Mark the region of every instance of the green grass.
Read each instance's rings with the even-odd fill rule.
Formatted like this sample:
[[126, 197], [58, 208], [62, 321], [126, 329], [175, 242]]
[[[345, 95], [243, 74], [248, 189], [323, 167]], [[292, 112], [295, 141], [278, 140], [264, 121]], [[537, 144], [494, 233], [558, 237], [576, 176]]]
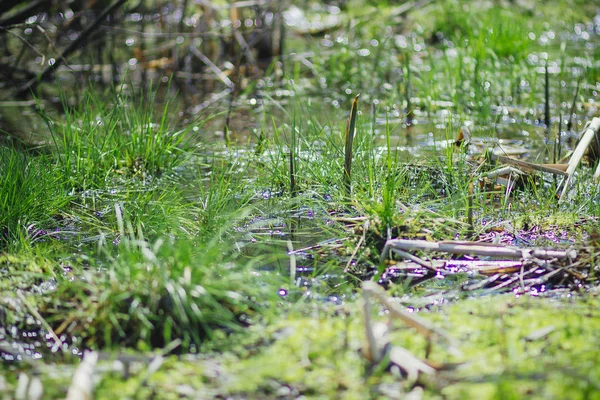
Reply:
[[56, 172], [52, 158], [45, 155], [31, 155], [6, 147], [0, 147], [0, 251], [5, 248], [18, 248], [18, 244], [34, 231], [40, 230], [51, 229], [57, 224], [57, 219], [61, 218], [60, 212], [68, 204], [70, 197], [64, 185], [64, 176]]
[[63, 98], [64, 118], [56, 122], [46, 112], [40, 111], [51, 134], [56, 153], [57, 163], [63, 170], [63, 174], [70, 179], [69, 183], [74, 190], [98, 189], [117, 182], [117, 178], [124, 176], [134, 176], [143, 180], [150, 180], [180, 165], [189, 154], [186, 150], [189, 145], [191, 125], [182, 130], [175, 130], [171, 111], [171, 105], [168, 99], [162, 104], [160, 112], [156, 112], [156, 98], [158, 91], [150, 91], [147, 99], [141, 95], [134, 100], [112, 88], [107, 95], [102, 96], [95, 89], [88, 89], [83, 93], [81, 102], [72, 108]]
[[147, 242], [130, 228], [132, 232], [121, 235], [117, 251], [102, 247], [92, 268], [78, 269], [83, 279], [59, 278], [57, 292], [35, 300], [40, 311], [51, 325], [66, 335], [79, 338], [86, 347], [105, 348], [116, 346], [140, 348], [163, 347], [176, 339], [181, 340], [184, 352], [198, 348], [204, 340], [212, 339], [215, 328], [231, 332], [241, 329], [240, 324], [253, 319], [275, 293], [266, 282], [257, 283], [248, 265], [229, 255], [225, 244], [210, 242], [205, 244], [187, 240]]
[[[60, 121], [43, 114], [52, 139], [50, 150], [42, 155], [28, 155], [9, 148], [1, 148], [1, 248], [16, 253], [5, 258], [8, 270], [18, 278], [15, 282], [24, 290], [29, 306], [13, 314], [8, 322], [22, 329], [33, 329], [26, 317], [31, 308], [37, 310], [48, 325], [62, 336], [66, 335], [91, 348], [131, 347], [135, 348], [162, 347], [177, 339], [182, 341], [183, 351], [190, 351], [212, 337], [214, 330], [233, 332], [254, 318], [257, 311], [268, 308], [268, 299], [276, 293], [268, 278], [258, 279], [250, 271], [255, 263], [266, 262], [268, 255], [247, 260], [234, 251], [236, 238], [231, 235], [237, 220], [242, 221], [253, 193], [245, 189], [246, 181], [236, 173], [242, 166], [233, 158], [223, 159], [213, 153], [210, 166], [198, 161], [203, 155], [189, 145], [188, 129], [176, 130], [170, 125], [168, 101], [156, 115], [153, 93], [149, 101], [135, 102], [112, 91], [105, 97], [92, 90], [85, 92], [84, 103], [76, 110], [64, 104], [66, 113]], [[55, 279], [57, 288], [41, 295], [31, 293], [31, 284]], [[4, 286], [2, 296], [16, 300], [11, 286]], [[68, 265], [69, 273], [61, 273], [61, 266]]]

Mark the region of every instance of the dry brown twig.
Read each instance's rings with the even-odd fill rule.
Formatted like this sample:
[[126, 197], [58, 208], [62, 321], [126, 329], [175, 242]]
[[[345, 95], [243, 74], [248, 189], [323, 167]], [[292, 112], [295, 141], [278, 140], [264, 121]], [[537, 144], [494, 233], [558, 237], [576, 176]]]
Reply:
[[410, 314], [394, 304], [381, 287], [371, 281], [365, 281], [363, 287], [364, 326], [367, 344], [363, 350], [364, 356], [374, 365], [381, 363], [387, 357], [390, 364], [398, 366], [406, 375], [407, 379], [412, 382], [416, 381], [420, 374], [434, 375], [438, 370], [426, 362], [420, 359], [404, 348], [398, 345], [392, 345], [387, 337], [388, 325], [374, 322], [372, 316], [372, 308], [371, 299], [375, 299], [389, 310], [390, 319], [397, 318], [430, 340], [434, 337], [442, 338], [449, 343], [449, 350], [455, 353], [461, 353], [456, 350], [454, 339], [438, 328], [417, 316]]
[[368, 219], [364, 221], [363, 227], [362, 234], [349, 259], [343, 272], [347, 272], [349, 269], [353, 260], [355, 257], [358, 251], [364, 242], [365, 241], [367, 232], [369, 228], [369, 221]]

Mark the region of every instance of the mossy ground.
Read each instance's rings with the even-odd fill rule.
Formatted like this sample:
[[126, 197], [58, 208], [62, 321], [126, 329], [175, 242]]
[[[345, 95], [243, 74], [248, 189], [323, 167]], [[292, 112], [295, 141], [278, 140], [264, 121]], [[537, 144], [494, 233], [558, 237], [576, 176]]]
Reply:
[[[362, 399], [367, 398], [402, 398], [412, 387], [395, 371], [373, 371], [360, 353], [365, 344], [363, 321], [359, 305], [351, 304], [341, 308], [329, 305], [308, 304], [288, 311], [286, 316], [267, 326], [259, 324], [227, 338], [218, 339], [200, 355], [165, 356], [156, 366], [157, 353], [137, 353], [127, 362], [128, 352], [102, 354], [109, 360], [100, 361], [95, 375], [97, 398], [115, 399], [158, 398], [247, 398], [251, 399], [318, 398]], [[582, 297], [567, 295], [563, 298], [538, 298], [503, 295], [470, 298], [423, 309], [417, 314], [450, 333], [456, 340], [457, 347], [450, 352], [443, 342], [434, 341], [430, 344], [413, 330], [397, 322], [392, 323], [391, 343], [401, 345], [420, 357], [426, 357], [435, 365], [452, 364], [453, 369], [426, 376], [418, 382], [425, 388], [424, 398], [441, 399], [487, 398], [491, 399], [524, 398], [550, 399], [554, 398], [591, 399], [598, 397], [598, 382], [600, 378], [599, 355], [596, 348], [600, 330], [599, 299], [594, 295]], [[40, 363], [36, 369], [50, 399], [65, 393], [76, 365], [58, 367], [52, 363]], [[8, 376], [4, 389], [7, 394], [17, 384]], [[223, 345], [228, 350], [214, 351]]]

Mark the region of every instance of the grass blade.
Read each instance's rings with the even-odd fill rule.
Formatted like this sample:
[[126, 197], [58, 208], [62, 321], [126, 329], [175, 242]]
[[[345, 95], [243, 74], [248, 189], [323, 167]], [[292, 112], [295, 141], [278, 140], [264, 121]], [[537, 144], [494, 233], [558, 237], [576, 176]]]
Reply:
[[353, 101], [347, 130], [345, 138], [344, 167], [344, 175], [343, 180], [346, 192], [347, 197], [350, 198], [351, 192], [351, 175], [352, 153], [353, 142], [355, 133], [357, 113], [358, 103], [358, 99], [361, 94], [357, 94]]

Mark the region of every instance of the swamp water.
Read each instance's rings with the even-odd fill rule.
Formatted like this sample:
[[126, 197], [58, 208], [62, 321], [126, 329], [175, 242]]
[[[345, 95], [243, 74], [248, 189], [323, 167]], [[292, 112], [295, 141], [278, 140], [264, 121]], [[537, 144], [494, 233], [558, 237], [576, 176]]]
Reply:
[[[215, 159], [225, 164], [229, 175], [247, 174], [249, 194], [248, 204], [258, 208], [234, 224], [233, 234], [226, 234], [243, 257], [255, 258], [278, 249], [276, 259], [254, 266], [260, 275], [296, 276], [296, 280], [274, 290], [285, 299], [311, 298], [343, 306], [356, 300], [351, 288], [364, 278], [381, 272], [369, 257], [350, 257], [357, 242], [359, 222], [345, 225], [344, 218], [362, 217], [361, 212], [346, 212], [336, 188], [327, 188], [319, 178], [327, 173], [315, 170], [331, 168], [322, 159], [333, 155], [337, 143], [327, 137], [342, 136], [352, 94], [361, 91], [360, 150], [371, 149], [365, 157], [380, 160], [391, 159], [420, 167], [421, 160], [454, 155], [441, 145], [453, 142], [459, 127], [466, 126], [472, 131], [474, 152], [490, 147], [507, 147], [525, 154], [526, 159], [536, 162], [551, 162], [556, 134], [560, 128], [563, 155], [586, 120], [597, 114], [598, 83], [589, 78], [599, 70], [598, 58], [578, 57], [579, 52], [593, 53], [599, 42], [599, 16], [592, 23], [564, 29], [563, 34], [547, 28], [540, 37], [528, 35], [533, 50], [519, 67], [502, 63], [487, 65], [483, 71], [473, 66], [485, 63], [472, 54], [466, 55], [458, 42], [441, 48], [418, 35], [389, 33], [389, 37], [371, 37], [362, 32], [331, 32], [320, 38], [308, 38], [318, 51], [290, 55], [286, 65], [311, 65], [322, 77], [310, 75], [311, 70], [286, 74], [285, 79], [263, 78], [255, 89], [240, 94], [233, 109], [227, 101], [214, 101], [209, 111], [216, 116], [190, 135], [199, 142], [198, 166], [182, 167], [177, 185], [197, 188], [200, 180], [208, 189]], [[423, 269], [408, 273], [390, 268], [382, 274], [383, 283], [392, 284], [409, 311], [437, 310], [440, 305], [469, 296], [463, 289], [473, 284], [469, 271], [454, 265], [447, 274], [431, 276]], [[78, 337], [59, 336], [59, 342], [69, 342], [61, 348], [45, 329], [22, 330], [13, 325], [4, 332], [2, 354], [4, 361], [31, 361], [57, 354], [59, 359], [82, 355]], [[500, 230], [496, 239], [504, 243], [567, 247], [587, 239], [587, 232], [559, 232], [551, 223], [529, 228], [533, 221], [524, 221], [518, 228]], [[287, 158], [297, 139], [299, 189], [310, 191], [314, 204], [290, 207], [284, 200], [289, 196], [284, 178], [268, 186], [251, 175], [263, 172], [257, 165], [273, 163], [285, 173]], [[78, 232], [79, 221], [66, 219], [62, 228], [33, 228], [30, 233], [38, 242], [67, 242], [83, 250], [99, 240], [118, 242], [119, 233], [105, 236]], [[82, 207], [96, 211], [99, 226], [103, 215], [114, 215], [115, 196], [131, 190], [114, 187], [102, 193], [90, 191], [89, 200], [79, 200]], [[414, 206], [417, 216], [424, 209], [445, 214], [456, 198], [431, 199], [437, 192], [420, 193], [411, 191], [405, 199], [426, 201], [425, 207]], [[173, 111], [182, 127], [199, 117], [195, 105], [204, 103], [184, 93], [176, 95], [189, 97]], [[496, 225], [511, 212], [494, 204], [474, 215], [478, 225]], [[357, 64], [358, 68], [346, 72], [318, 64], [340, 52], [352, 54], [337, 61]], [[544, 78], [547, 64], [550, 84], [551, 127], [548, 135], [544, 120]], [[28, 289], [33, 293], [56, 290], [55, 280], [43, 279]], [[29, 126], [14, 130], [38, 134], [45, 130], [38, 120]], [[575, 287], [559, 286], [552, 298], [570, 297]], [[264, 140], [278, 148], [272, 155], [257, 151]], [[228, 128], [232, 147], [224, 147], [225, 115], [230, 112]], [[163, 177], [141, 179], [140, 192], [146, 191], [145, 185], [159, 184]], [[529, 295], [536, 296], [551, 289], [542, 285], [533, 285]], [[441, 172], [423, 173], [417, 181], [438, 179]], [[372, 74], [368, 84], [363, 84], [360, 68]], [[434, 171], [444, 171], [444, 162], [434, 162]], [[481, 236], [494, 240], [492, 231], [481, 230]], [[66, 276], [70, 274], [69, 259], [62, 262]], [[575, 113], [570, 131], [565, 130], [573, 109]], [[464, 209], [450, 214], [459, 219], [464, 217]], [[161, 97], [168, 98], [175, 94], [167, 89]], [[349, 264], [354, 274], [341, 273]], [[290, 273], [291, 258], [298, 269]], [[524, 201], [535, 207], [537, 198]], [[33, 316], [24, 326], [36, 325]], [[3, 264], [20, 263], [7, 258]], [[76, 274], [68, 279], [86, 279]], [[481, 309], [477, 317], [485, 319]], [[103, 271], [100, 263], [93, 268]], [[517, 192], [512, 202], [519, 202]], [[40, 140], [48, 143], [41, 133]]]

